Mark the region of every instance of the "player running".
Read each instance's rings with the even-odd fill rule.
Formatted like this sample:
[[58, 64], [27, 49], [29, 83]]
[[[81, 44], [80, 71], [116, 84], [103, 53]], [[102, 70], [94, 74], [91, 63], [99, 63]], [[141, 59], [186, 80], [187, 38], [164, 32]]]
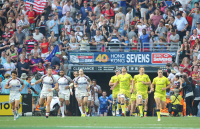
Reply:
[[5, 89], [10, 89], [10, 102], [12, 106], [12, 110], [14, 114], [14, 120], [18, 119], [19, 117], [18, 113], [20, 101], [20, 95], [21, 97], [20, 90], [21, 92], [24, 87], [24, 85], [23, 81], [18, 78], [17, 77], [17, 72], [15, 71], [13, 71], [11, 72], [12, 78], [8, 80], [5, 86]]
[[[58, 84], [56, 82], [57, 81], [56, 76], [55, 78], [52, 74], [52, 68], [48, 68], [47, 74], [42, 76], [41, 79], [30, 85], [34, 85], [37, 84], [41, 82], [43, 83], [42, 91], [41, 92], [40, 99], [39, 103], [42, 108], [44, 105], [44, 100], [47, 99], [46, 118], [48, 118], [50, 111], [50, 105], [52, 98], [53, 94], [53, 90], [56, 90], [58, 88]], [[53, 89], [52, 86], [56, 83], [56, 85]]]
[[[113, 102], [112, 107], [112, 113], [114, 117], [115, 115], [115, 110], [116, 100], [118, 97], [117, 109], [116, 110], [116, 114], [119, 115], [120, 104], [120, 100], [119, 91], [120, 93], [119, 83], [112, 91]], [[118, 81], [118, 77], [120, 74], [121, 73], [119, 69], [116, 69], [115, 71], [116, 75], [112, 76], [110, 81], [109, 84], [109, 85], [111, 88], [111, 90], [113, 85], [114, 87], [114, 84]]]
[[62, 116], [63, 119], [65, 117], [64, 112], [64, 100], [65, 102], [67, 111], [69, 109], [68, 107], [70, 103], [70, 89], [73, 85], [73, 82], [71, 78], [67, 76], [64, 75], [64, 70], [60, 70], [60, 76], [57, 81], [59, 87], [59, 91], [58, 95], [59, 93], [60, 108]]
[[139, 74], [134, 76], [134, 83], [136, 83], [137, 87], [137, 92], [136, 96], [138, 104], [138, 105], [140, 112], [140, 117], [143, 117], [143, 99], [144, 101], [144, 114], [145, 118], [147, 116], [148, 100], [148, 85], [152, 84], [151, 83], [149, 76], [147, 74], [143, 74], [145, 73], [145, 71], [144, 67], [140, 67], [139, 70]]
[[106, 91], [103, 91], [102, 95], [103, 96], [99, 97], [99, 101], [100, 107], [99, 108], [100, 116], [107, 116], [108, 111], [109, 107], [109, 98], [105, 95], [107, 95]]
[[126, 67], [122, 67], [122, 74], [119, 75], [118, 78], [117, 82], [115, 83], [113, 87], [111, 87], [112, 91], [119, 83], [120, 87], [120, 99], [122, 111], [122, 116], [126, 115], [125, 114], [126, 108], [125, 103], [126, 105], [125, 101], [127, 100], [124, 100], [130, 98], [130, 85], [132, 82], [132, 77], [131, 75], [127, 73], [127, 71]]
[[89, 85], [91, 81], [89, 77], [85, 75], [84, 76], [84, 72], [81, 68], [79, 71], [79, 77], [77, 77], [77, 79], [75, 81], [75, 86], [78, 87], [78, 95], [79, 103], [81, 104], [82, 108], [82, 117], [85, 117], [86, 115], [86, 109], [88, 100], [88, 96], [90, 89], [90, 85]]
[[154, 99], [155, 97], [157, 111], [158, 121], [161, 121], [160, 116], [160, 109], [164, 109], [164, 107], [166, 99], [166, 89], [170, 88], [170, 82], [164, 75], [163, 77], [163, 73], [162, 69], [159, 69], [158, 72], [158, 77], [154, 78], [153, 81], [151, 88], [151, 91], [154, 91], [154, 86], [156, 87], [155, 90]]

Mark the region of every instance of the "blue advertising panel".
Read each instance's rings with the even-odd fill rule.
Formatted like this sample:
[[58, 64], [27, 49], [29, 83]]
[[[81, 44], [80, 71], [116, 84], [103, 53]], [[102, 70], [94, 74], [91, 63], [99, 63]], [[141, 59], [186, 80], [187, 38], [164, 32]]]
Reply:
[[[69, 63], [74, 64], [82, 64], [101, 65], [150, 65], [172, 63], [172, 56], [176, 54], [174, 53], [161, 53], [143, 52], [84, 52], [80, 53], [76, 52], [70, 52], [69, 55]], [[153, 63], [152, 61], [153, 59]], [[162, 56], [159, 56], [160, 55]]]

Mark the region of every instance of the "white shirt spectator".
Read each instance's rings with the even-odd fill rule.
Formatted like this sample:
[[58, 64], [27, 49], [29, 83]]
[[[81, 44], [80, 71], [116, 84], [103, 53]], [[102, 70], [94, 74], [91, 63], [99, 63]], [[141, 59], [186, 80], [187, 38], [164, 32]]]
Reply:
[[138, 30], [138, 34], [141, 36], [143, 34], [142, 31], [144, 29], [148, 26], [145, 25], [137, 25]]
[[171, 82], [174, 78], [176, 76], [172, 73], [170, 73], [168, 77], [168, 78]]
[[196, 28], [198, 36], [199, 34], [200, 36], [200, 29]]
[[186, 19], [183, 17], [179, 18], [181, 19], [176, 18], [173, 24], [175, 26], [176, 26], [178, 31], [182, 31], [188, 23]]
[[15, 68], [14, 62], [13, 64], [12, 62], [8, 63], [7, 62], [3, 65], [5, 70], [11, 69], [10, 70], [5, 72], [5, 74], [10, 74], [11, 76], [11, 71], [15, 70], [16, 66]]
[[38, 42], [42, 40], [44, 36], [43, 35], [42, 33], [39, 33], [37, 36], [36, 33], [33, 33], [33, 38], [38, 41]]
[[[20, 20], [19, 20], [17, 24], [19, 26], [17, 27], [22, 26], [29, 25], [29, 22], [25, 19], [24, 21]], [[29, 33], [29, 29], [27, 28], [24, 28], [22, 31], [27, 37]]]
[[79, 43], [82, 39], [83, 33], [81, 32], [75, 32], [75, 34], [77, 38], [77, 39]]
[[73, 6], [68, 6], [67, 4], [63, 6], [62, 13], [64, 15], [67, 13], [65, 12], [70, 12], [70, 11], [72, 7]]

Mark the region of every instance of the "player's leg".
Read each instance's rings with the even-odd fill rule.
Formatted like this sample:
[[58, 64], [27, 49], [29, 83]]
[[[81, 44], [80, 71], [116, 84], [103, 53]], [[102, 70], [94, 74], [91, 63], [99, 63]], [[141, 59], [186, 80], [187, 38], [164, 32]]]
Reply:
[[18, 112], [19, 108], [20, 100], [15, 100], [15, 106], [16, 118], [17, 120], [19, 117]]
[[144, 116], [146, 117], [147, 116], [148, 104], [148, 94], [144, 94], [146, 95], [143, 95], [143, 99], [145, 100], [144, 105]]
[[121, 93], [120, 95], [118, 91], [117, 96], [117, 104], [116, 115], [119, 115], [119, 110], [121, 107], [121, 99], [120, 101], [121, 97]]
[[159, 122], [160, 120], [160, 113], [161, 103], [162, 103], [160, 98], [159, 97], [155, 97], [156, 105], [157, 112], [158, 120]]
[[104, 116], [104, 112], [101, 108], [99, 111], [100, 115], [100, 117], [103, 117]]
[[46, 98], [46, 96], [42, 94], [41, 93], [39, 102], [40, 108], [38, 109], [43, 110], [44, 110], [44, 102]]
[[136, 114], [136, 100], [131, 100], [131, 107], [130, 116], [133, 115], [135, 116]]
[[60, 106], [60, 110], [62, 115], [63, 118], [64, 116], [64, 98], [63, 98], [59, 95]]
[[88, 97], [86, 95], [83, 99], [82, 106], [82, 110], [85, 118], [86, 114], [86, 108], [88, 100]]
[[12, 111], [14, 115], [14, 120], [16, 120], [16, 114], [15, 105], [15, 101], [10, 101], [10, 102], [12, 106]]
[[125, 108], [125, 94], [121, 94], [120, 98], [122, 111], [122, 116], [126, 115], [125, 114], [126, 109]]
[[97, 99], [96, 98], [94, 102], [95, 108], [95, 113], [98, 117], [99, 113], [99, 100]]
[[138, 93], [137, 94], [137, 101], [138, 99], [137, 103], [138, 101], [138, 106], [140, 114], [140, 117], [143, 117], [143, 103], [142, 94]]
[[107, 116], [107, 109], [104, 113], [104, 116]]
[[65, 100], [66, 110], [66, 114], [69, 110], [70, 100], [70, 94], [71, 93], [65, 95]]
[[79, 97], [78, 91], [75, 91], [76, 95], [75, 93], [76, 99], [78, 103], [79, 110], [82, 116], [82, 107], [80, 102]]
[[50, 105], [52, 98], [52, 96], [48, 96], [47, 99], [47, 103], [46, 114], [46, 118], [48, 118], [50, 111]]

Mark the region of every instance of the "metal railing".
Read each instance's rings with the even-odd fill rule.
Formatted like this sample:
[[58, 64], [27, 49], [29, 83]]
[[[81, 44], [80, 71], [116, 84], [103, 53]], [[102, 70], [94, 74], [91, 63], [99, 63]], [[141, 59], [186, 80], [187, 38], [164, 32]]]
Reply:
[[178, 52], [176, 51], [180, 48], [179, 43], [180, 42], [176, 43], [137, 43], [134, 45], [133, 43], [129, 43], [126, 47], [123, 42], [115, 42], [117, 43], [111, 42], [108, 42], [104, 43], [96, 43], [98, 44], [94, 46], [89, 43], [68, 43], [71, 49], [66, 50], [66, 52]]

